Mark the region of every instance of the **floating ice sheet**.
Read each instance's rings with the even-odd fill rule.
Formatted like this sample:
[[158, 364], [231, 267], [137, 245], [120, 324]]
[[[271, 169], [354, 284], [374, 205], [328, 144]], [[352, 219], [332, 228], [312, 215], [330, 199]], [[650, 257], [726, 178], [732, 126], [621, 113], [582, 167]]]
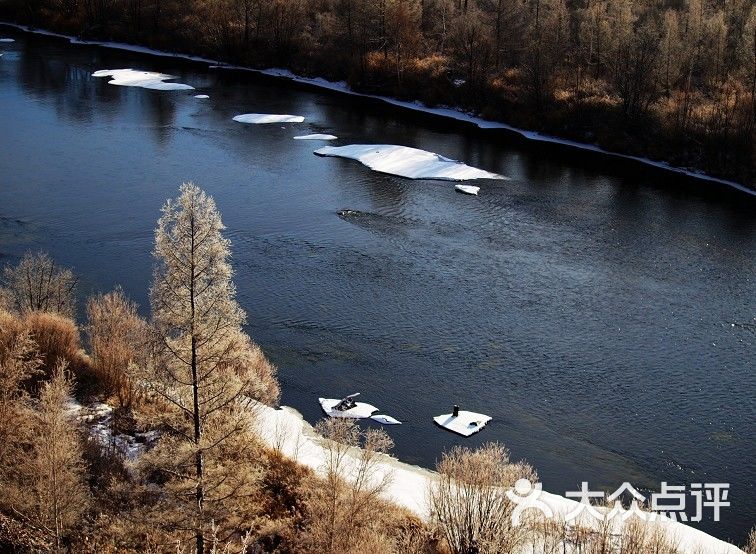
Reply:
[[310, 134], [306, 135], [301, 135], [292, 137], [296, 140], [334, 140], [338, 138], [334, 135], [328, 134]]
[[506, 177], [467, 165], [461, 162], [447, 158], [431, 152], [409, 147], [396, 145], [366, 144], [357, 144], [338, 147], [324, 147], [315, 151], [316, 155], [342, 157], [359, 161], [373, 170], [413, 179], [433, 179], [458, 181], [483, 178], [494, 179], [506, 179]]
[[478, 432], [493, 418], [483, 414], [461, 410], [457, 416], [450, 414], [444, 414], [433, 418], [436, 424], [448, 430], [466, 437]]
[[109, 84], [124, 86], [132, 86], [155, 90], [167, 91], [172, 90], [190, 90], [195, 88], [187, 84], [166, 82], [177, 77], [160, 73], [145, 71], [141, 71], [130, 69], [123, 69], [109, 70], [97, 70], [91, 75], [94, 77], [111, 77]]
[[458, 184], [460, 185], [455, 185], [455, 190], [462, 193], [467, 194], [474, 195], [478, 195], [480, 188], [481, 187], [469, 185], [464, 185]]
[[402, 422], [388, 415], [384, 414], [376, 414], [369, 417], [371, 419], [384, 425], [400, 425]]
[[209, 99], [209, 95], [205, 94], [197, 94], [199, 95], [195, 95], [194, 98], [201, 99]]
[[243, 114], [233, 117], [233, 120], [241, 123], [258, 124], [283, 123], [295, 123], [304, 121], [304, 117], [300, 116], [284, 114], [264, 114], [252, 113], [250, 114]]
[[324, 412], [331, 417], [362, 419], [369, 417], [379, 410], [375, 406], [361, 402], [355, 402], [354, 407], [346, 410], [337, 410], [336, 407], [343, 399], [333, 399], [319, 398], [319, 402]]
[[15, 39], [9, 38], [0, 38], [0, 43], [10, 43], [15, 42]]

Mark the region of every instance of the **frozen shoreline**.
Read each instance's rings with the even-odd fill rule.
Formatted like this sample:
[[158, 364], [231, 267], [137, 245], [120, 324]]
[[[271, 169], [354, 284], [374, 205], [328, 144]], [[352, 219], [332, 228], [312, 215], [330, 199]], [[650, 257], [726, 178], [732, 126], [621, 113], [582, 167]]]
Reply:
[[[322, 471], [326, 463], [327, 455], [322, 445], [323, 438], [317, 434], [312, 426], [295, 409], [285, 406], [277, 409], [256, 403], [252, 409], [256, 429], [263, 441], [271, 448], [293, 459], [317, 472]], [[380, 461], [375, 480], [390, 474], [391, 480], [384, 494], [386, 498], [424, 519], [429, 519], [429, 510], [426, 499], [428, 483], [438, 477], [434, 471], [404, 463], [390, 456], [383, 455]], [[689, 526], [671, 520], [665, 517], [658, 517], [650, 526], [661, 526], [669, 537], [676, 541], [681, 552], [696, 552], [699, 547], [701, 553], [722, 554], [743, 554], [739, 548]], [[574, 509], [578, 502], [559, 495], [544, 492], [538, 497], [556, 514], [565, 515]], [[533, 552], [529, 544], [522, 552]]]
[[289, 70], [280, 68], [258, 69], [228, 64], [208, 58], [186, 54], [173, 53], [130, 44], [102, 41], [85, 41], [72, 36], [41, 29], [33, 29], [25, 25], [0, 21], [0, 25], [5, 25], [27, 32], [67, 39], [73, 44], [98, 46], [163, 57], [176, 58], [209, 64], [211, 68], [247, 71], [288, 80], [295, 82], [354, 96], [381, 101], [402, 108], [452, 119], [474, 125], [481, 129], [497, 129], [515, 133], [531, 141], [555, 144], [597, 153], [602, 155], [616, 157], [641, 163], [681, 175], [728, 186], [756, 197], [756, 192], [737, 182], [708, 175], [698, 171], [672, 166], [666, 162], [605, 150], [598, 146], [556, 137], [518, 128], [504, 123], [491, 121], [450, 107], [429, 107], [417, 101], [411, 102], [385, 96], [357, 92], [350, 89], [346, 82], [332, 82], [320, 77], [310, 78], [298, 76]]

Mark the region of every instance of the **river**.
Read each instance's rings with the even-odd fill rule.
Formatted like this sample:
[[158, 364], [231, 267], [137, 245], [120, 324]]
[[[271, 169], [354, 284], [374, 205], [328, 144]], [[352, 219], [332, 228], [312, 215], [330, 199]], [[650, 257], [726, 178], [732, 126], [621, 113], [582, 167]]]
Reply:
[[[660, 170], [544, 145], [529, 145], [513, 137], [249, 73], [212, 69], [202, 64], [84, 45], [0, 28], [0, 35], [17, 40], [0, 46], [0, 262], [15, 263], [26, 250], [43, 249], [81, 276], [80, 296], [122, 285], [147, 315], [153, 232], [164, 199], [176, 196], [180, 182], [194, 180], [215, 198], [231, 238], [239, 301], [248, 313], [248, 331], [278, 367], [284, 399], [313, 423], [321, 416], [316, 398], [361, 392], [363, 398], [405, 423], [388, 429], [401, 460], [431, 468], [446, 448], [497, 440], [537, 469], [547, 490], [560, 494], [580, 489], [580, 481], [611, 492], [627, 480], [642, 492], [669, 483], [730, 482], [730, 503], [716, 524], [707, 509], [701, 529], [740, 543], [756, 520], [756, 331], [744, 324], [756, 324], [756, 202], [753, 196], [710, 182], [680, 177]], [[374, 172], [355, 161], [312, 155], [324, 143], [291, 139], [306, 133], [333, 133], [340, 138], [329, 144], [390, 143], [425, 149], [512, 178], [507, 181], [481, 180], [479, 197], [456, 194], [452, 183], [424, 180], [414, 181]], [[170, 73], [199, 90], [167, 92], [115, 86], [90, 75], [99, 69], [130, 68]], [[480, 434], [465, 440], [433, 426], [431, 416], [449, 412], [453, 403], [494, 417]], [[304, 115], [305, 123], [246, 125], [231, 120], [234, 115], [251, 112]]]

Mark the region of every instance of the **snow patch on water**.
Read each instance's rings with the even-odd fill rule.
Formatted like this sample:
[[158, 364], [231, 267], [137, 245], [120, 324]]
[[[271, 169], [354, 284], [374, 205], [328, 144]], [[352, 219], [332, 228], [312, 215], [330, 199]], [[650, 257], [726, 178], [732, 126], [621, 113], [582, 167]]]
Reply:
[[250, 114], [243, 114], [233, 117], [233, 120], [238, 122], [252, 124], [288, 123], [296, 123], [305, 121], [303, 116], [272, 114], [264, 114], [252, 113]]
[[155, 90], [167, 91], [172, 90], [191, 90], [195, 88], [187, 84], [164, 82], [177, 77], [160, 73], [145, 71], [141, 71], [130, 69], [119, 69], [113, 70], [107, 69], [95, 71], [92, 75], [94, 77], [112, 77], [108, 84], [123, 86], [132, 86]]
[[328, 134], [310, 134], [306, 135], [301, 135], [292, 137], [296, 140], [334, 140], [338, 138], [334, 135]]
[[486, 178], [491, 179], [507, 179], [506, 177], [467, 165], [431, 152], [409, 147], [397, 145], [384, 145], [359, 144], [337, 147], [324, 147], [315, 151], [316, 155], [340, 157], [357, 160], [375, 171], [391, 174], [412, 179], [432, 179], [457, 181]]

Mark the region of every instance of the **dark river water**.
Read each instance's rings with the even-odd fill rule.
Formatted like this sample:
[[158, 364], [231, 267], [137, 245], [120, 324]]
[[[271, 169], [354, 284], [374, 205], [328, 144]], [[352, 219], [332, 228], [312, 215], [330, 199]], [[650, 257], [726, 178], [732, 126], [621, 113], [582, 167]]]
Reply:
[[[588, 480], [591, 489], [615, 490], [625, 480], [645, 491], [661, 483], [730, 482], [730, 502], [718, 524], [706, 509], [702, 529], [741, 543], [756, 518], [756, 332], [740, 325], [756, 318], [756, 200], [742, 192], [620, 162], [522, 143], [510, 137], [249, 74], [212, 70], [203, 65], [82, 45], [0, 29], [15, 42], [0, 44], [0, 261], [14, 263], [27, 249], [44, 249], [81, 276], [81, 296], [121, 284], [147, 314], [153, 232], [164, 199], [176, 195], [181, 181], [193, 180], [215, 197], [229, 231], [239, 298], [248, 315], [248, 330], [279, 368], [284, 403], [298, 408], [311, 423], [320, 417], [317, 397], [356, 393], [406, 424], [388, 429], [401, 460], [430, 467], [450, 446], [497, 440], [537, 468], [547, 490], [562, 494]], [[291, 140], [294, 135], [320, 132], [338, 135], [332, 144], [389, 143], [418, 147], [511, 177], [510, 181], [480, 181], [480, 197], [457, 194], [450, 183], [407, 180], [377, 173], [354, 161], [313, 156], [321, 142]], [[94, 70], [126, 67], [171, 73], [199, 90], [166, 92], [114, 86], [90, 76]], [[430, 417], [450, 411], [453, 403], [494, 417], [479, 435], [465, 440], [434, 427]], [[306, 123], [257, 126], [232, 122], [233, 115], [251, 112], [304, 115]], [[342, 218], [340, 209], [358, 211]]]

